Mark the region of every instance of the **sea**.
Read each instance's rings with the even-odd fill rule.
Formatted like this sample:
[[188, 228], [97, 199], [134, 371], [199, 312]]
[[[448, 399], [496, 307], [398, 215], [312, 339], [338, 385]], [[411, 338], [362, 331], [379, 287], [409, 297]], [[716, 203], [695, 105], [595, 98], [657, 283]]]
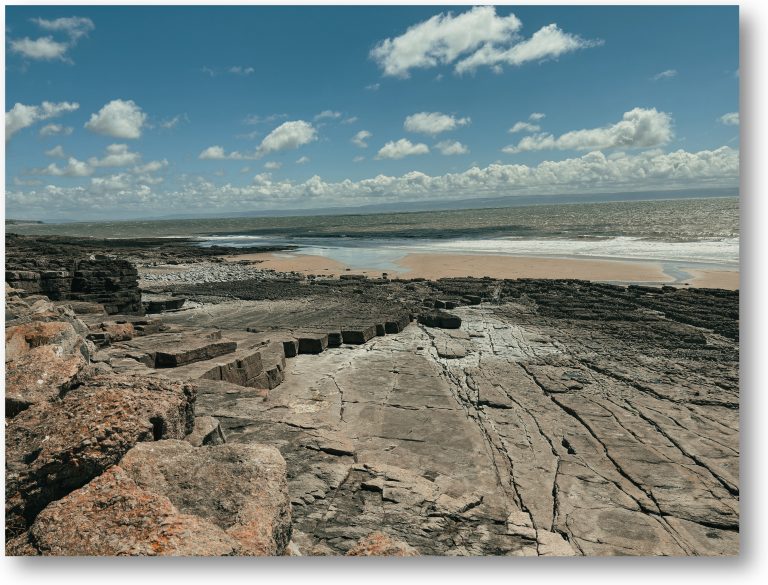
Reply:
[[201, 246], [253, 247], [283, 245], [296, 247], [295, 253], [324, 256], [356, 268], [398, 271], [397, 260], [410, 253], [441, 253], [608, 259], [636, 261], [660, 261], [668, 274], [684, 274], [685, 268], [739, 270], [739, 197], [710, 197], [647, 201], [617, 201], [593, 203], [564, 203], [500, 208], [427, 211], [399, 213], [320, 215], [289, 217], [252, 217], [123, 221], [5, 226], [8, 231], [31, 234], [88, 235], [101, 238], [148, 237], [193, 237]]

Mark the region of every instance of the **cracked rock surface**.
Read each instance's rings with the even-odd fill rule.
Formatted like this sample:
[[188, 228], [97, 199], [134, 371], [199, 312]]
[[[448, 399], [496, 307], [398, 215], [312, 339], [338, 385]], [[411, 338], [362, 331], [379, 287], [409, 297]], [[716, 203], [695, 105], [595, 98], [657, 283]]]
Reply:
[[286, 459], [295, 541], [304, 554], [346, 554], [374, 532], [381, 532], [425, 555], [737, 555], [739, 534], [738, 343], [710, 329], [654, 315], [644, 319], [584, 319], [569, 313], [567, 303], [559, 308], [523, 296], [453, 310], [462, 322], [460, 330], [442, 330], [413, 323], [398, 334], [375, 338], [364, 345], [331, 348], [318, 355], [300, 355], [287, 362], [284, 381], [265, 398], [243, 388], [215, 381], [198, 397], [197, 412], [218, 418], [230, 442], [274, 444]]

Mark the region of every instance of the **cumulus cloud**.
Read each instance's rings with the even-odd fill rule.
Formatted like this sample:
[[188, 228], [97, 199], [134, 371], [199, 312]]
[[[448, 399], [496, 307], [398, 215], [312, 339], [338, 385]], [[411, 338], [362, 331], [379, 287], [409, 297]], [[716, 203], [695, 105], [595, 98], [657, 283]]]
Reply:
[[438, 14], [427, 20], [411, 27], [400, 36], [386, 39], [377, 44], [371, 52], [371, 56], [388, 76], [408, 77], [411, 69], [432, 67], [452, 63], [461, 55], [474, 50], [487, 43], [510, 43], [522, 25], [518, 18], [512, 14], [506, 17], [497, 17], [494, 7], [482, 6], [454, 16], [451, 12]]
[[548, 133], [525, 136], [518, 144], [505, 147], [502, 152], [513, 154], [526, 151], [552, 149], [559, 150], [586, 150], [620, 148], [648, 148], [663, 145], [669, 142], [673, 137], [672, 120], [671, 115], [654, 109], [635, 108], [623, 114], [622, 120], [614, 124], [598, 128], [572, 131], [557, 137]]
[[64, 136], [71, 135], [74, 129], [72, 127], [64, 126], [60, 124], [47, 124], [40, 129], [39, 134], [42, 136], [53, 136], [60, 135]]
[[52, 36], [46, 36], [35, 39], [31, 39], [27, 37], [11, 40], [10, 45], [11, 52], [18, 54], [29, 59], [42, 60], [65, 60], [66, 53], [69, 48], [69, 43], [55, 41]]
[[39, 60], [58, 60], [70, 62], [66, 54], [68, 50], [74, 47], [80, 38], [87, 35], [95, 26], [89, 18], [75, 17], [69, 17], [50, 20], [36, 18], [31, 21], [46, 31], [66, 34], [69, 40], [65, 41], [55, 40], [53, 36], [46, 36], [33, 39], [28, 37], [10, 40], [10, 51], [28, 59]]
[[10, 111], [6, 112], [5, 124], [6, 142], [16, 133], [22, 129], [44, 120], [62, 115], [69, 112], [76, 111], [79, 107], [78, 103], [63, 102], [57, 103], [44, 101], [39, 106], [16, 103]]
[[448, 140], [439, 142], [434, 146], [438, 149], [442, 155], [450, 156], [451, 155], [460, 155], [469, 153], [469, 148], [465, 145], [458, 141], [446, 141]]
[[45, 151], [45, 155], [50, 157], [59, 158], [66, 158], [66, 155], [62, 146], [58, 145], [49, 150]]
[[355, 156], [352, 160], [356, 163], [361, 162], [365, 160], [365, 156], [357, 155], [359, 156]]
[[109, 102], [96, 113], [92, 114], [90, 120], [85, 124], [85, 128], [93, 132], [117, 138], [128, 139], [136, 139], [141, 136], [143, 127], [147, 120], [147, 116], [137, 104], [131, 100], [116, 99]]
[[88, 163], [93, 167], [115, 167], [128, 166], [138, 163], [142, 156], [136, 152], [130, 152], [128, 144], [113, 144], [106, 147], [106, 152], [105, 156], [101, 158], [93, 157], [89, 158]]
[[538, 132], [541, 128], [539, 125], [528, 122], [518, 121], [508, 130], [509, 133], [528, 132]]
[[455, 130], [458, 127], [468, 125], [471, 121], [469, 117], [462, 118], [458, 118], [438, 112], [421, 112], [409, 116], [405, 119], [404, 126], [405, 130], [416, 133], [422, 133], [430, 135], [435, 135], [443, 132]]
[[[404, 201], [523, 195], [585, 193], [738, 185], [739, 151], [727, 147], [696, 152], [648, 150], [633, 154], [617, 152], [609, 156], [597, 151], [559, 161], [544, 161], [536, 165], [508, 164], [492, 164], [484, 168], [474, 166], [462, 172], [432, 176], [418, 172], [410, 172], [400, 176], [381, 175], [356, 181], [348, 179], [332, 183], [315, 176], [306, 181], [275, 180], [265, 172], [248, 185], [216, 184], [201, 177], [181, 179], [178, 185], [162, 190], [127, 173], [121, 179], [103, 178], [95, 185], [68, 187], [49, 185], [24, 189], [7, 189], [7, 205], [11, 212], [37, 212], [46, 216], [70, 214], [82, 218], [84, 213], [112, 215], [119, 210], [148, 213], [153, 211], [183, 208], [190, 210], [277, 208], [293, 209], [328, 204], [361, 204]], [[122, 188], [106, 189], [108, 183]]]
[[351, 140], [351, 142], [360, 148], [367, 148], [368, 146], [367, 139], [373, 136], [373, 134], [366, 130], [361, 130], [355, 134]]
[[664, 79], [670, 79], [675, 77], [678, 75], [678, 71], [674, 69], [669, 69], [660, 72], [654, 75], [651, 79], [654, 81], [658, 81]]
[[80, 161], [73, 157], [69, 157], [65, 167], [59, 167], [56, 163], [52, 163], [44, 168], [32, 169], [29, 174], [40, 175], [47, 175], [59, 177], [84, 177], [92, 174], [94, 169], [85, 162]]
[[347, 125], [356, 123], [358, 120], [358, 116], [351, 116], [346, 118], [340, 123]]
[[281, 162], [273, 161], [269, 161], [264, 164], [264, 168], [268, 170], [277, 170], [281, 168], [282, 167], [282, 163]]
[[296, 164], [301, 165], [305, 164], [309, 162], [310, 162], [310, 158], [306, 156], [303, 156], [301, 157], [295, 161]]
[[317, 132], [311, 123], [301, 120], [296, 120], [283, 123], [267, 135], [258, 148], [258, 153], [262, 156], [273, 152], [291, 149], [295, 149], [317, 140]]
[[564, 32], [555, 24], [545, 26], [528, 39], [521, 40], [519, 32], [523, 24], [513, 13], [505, 17], [497, 16], [495, 7], [489, 6], [479, 6], [457, 15], [450, 12], [442, 13], [411, 27], [400, 36], [386, 39], [377, 44], [370, 54], [387, 76], [408, 77], [412, 69], [432, 67], [453, 64], [457, 73], [471, 72], [482, 66], [492, 67], [498, 72], [502, 65], [519, 66], [527, 62], [555, 58], [565, 53], [599, 45], [601, 41], [587, 40], [575, 35]]
[[51, 20], [36, 18], [31, 20], [42, 29], [54, 32], [62, 32], [67, 34], [71, 39], [76, 40], [94, 30], [95, 26], [91, 19], [83, 17], [64, 17]]
[[719, 118], [720, 123], [725, 125], [729, 125], [738, 126], [740, 122], [739, 112], [731, 112], [725, 114]]
[[413, 144], [407, 139], [402, 139], [388, 142], [378, 151], [376, 159], [401, 159], [408, 156], [420, 155], [429, 153], [429, 148], [426, 144], [420, 143]]
[[252, 160], [259, 159], [271, 153], [298, 148], [317, 140], [317, 132], [311, 123], [301, 120], [286, 122], [277, 127], [264, 138], [254, 153], [242, 153], [235, 151], [227, 153], [223, 147], [217, 145], [206, 148], [198, 155], [198, 159], [217, 160], [229, 159], [234, 160]]
[[538, 121], [546, 117], [546, 114], [538, 112], [535, 112], [530, 114], [529, 119], [534, 121]]
[[554, 23], [541, 28], [529, 38], [508, 48], [504, 48], [488, 43], [471, 55], [457, 63], [455, 69], [457, 73], [471, 72], [482, 66], [491, 66], [499, 73], [501, 65], [519, 66], [532, 61], [539, 61], [556, 58], [564, 54], [578, 50], [598, 46], [603, 43], [598, 40], [586, 40], [576, 35], [564, 32]]

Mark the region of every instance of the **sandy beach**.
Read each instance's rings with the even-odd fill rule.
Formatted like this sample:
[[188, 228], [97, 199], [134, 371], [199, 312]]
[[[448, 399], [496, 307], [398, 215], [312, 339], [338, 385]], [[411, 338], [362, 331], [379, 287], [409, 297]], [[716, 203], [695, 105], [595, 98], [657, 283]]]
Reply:
[[[374, 277], [385, 274], [407, 278], [425, 278], [431, 280], [449, 277], [462, 277], [527, 278], [580, 279], [598, 281], [670, 284], [676, 280], [664, 271], [661, 263], [653, 262], [582, 259], [569, 259], [545, 257], [462, 254], [407, 254], [395, 262], [402, 270], [386, 272], [379, 269], [351, 267], [333, 259], [316, 255], [275, 253], [257, 253], [223, 257], [230, 261], [250, 260], [259, 262], [259, 267], [278, 271], [329, 276], [338, 276], [342, 274], [363, 274]], [[689, 285], [706, 288], [739, 289], [739, 271], [715, 270], [690, 270], [691, 278]]]

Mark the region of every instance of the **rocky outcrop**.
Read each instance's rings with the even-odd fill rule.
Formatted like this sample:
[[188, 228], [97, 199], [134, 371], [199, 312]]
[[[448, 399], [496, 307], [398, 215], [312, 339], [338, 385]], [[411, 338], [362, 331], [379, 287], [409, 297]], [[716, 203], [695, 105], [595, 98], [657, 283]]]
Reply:
[[6, 428], [6, 526], [11, 535], [22, 532], [47, 504], [82, 486], [119, 461], [126, 452], [139, 442], [171, 438], [184, 438], [193, 428], [194, 389], [188, 385], [155, 379], [107, 374], [89, 376], [57, 402], [42, 402], [29, 407], [8, 422]]
[[141, 295], [138, 285], [138, 272], [134, 265], [128, 261], [104, 256], [80, 258], [58, 257], [29, 257], [12, 255], [6, 257], [6, 283], [29, 294], [42, 294], [55, 301], [67, 300], [100, 304], [108, 314], [125, 313], [142, 314]]

